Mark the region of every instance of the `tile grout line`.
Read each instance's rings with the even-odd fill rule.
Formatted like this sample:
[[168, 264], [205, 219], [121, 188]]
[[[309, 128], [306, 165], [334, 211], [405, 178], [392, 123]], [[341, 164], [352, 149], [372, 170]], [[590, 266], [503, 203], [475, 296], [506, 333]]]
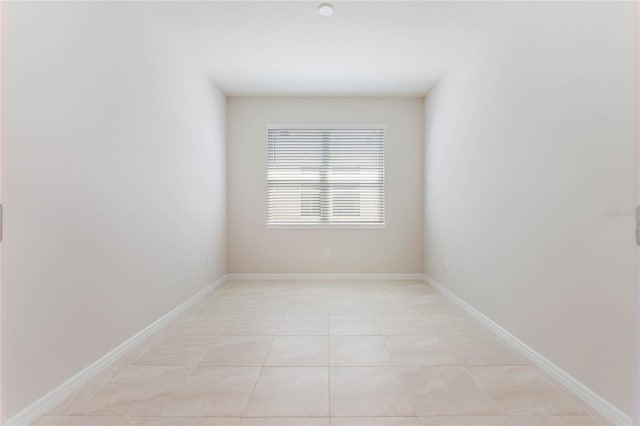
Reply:
[[[274, 342], [283, 320], [285, 313], [283, 312], [280, 317], [280, 320], [274, 336], [271, 341], [271, 344], [268, 351], [267, 351], [258, 375], [251, 391], [248, 398], [244, 409], [241, 414], [241, 419], [246, 418], [245, 416], [249, 407], [249, 405], [253, 397], [256, 388], [265, 367], [265, 363], [273, 347]], [[239, 423], [240, 424], [242, 423], [242, 419]]]
[[[381, 335], [386, 349], [392, 362], [393, 371], [394, 371], [399, 381], [401, 386], [407, 394], [411, 402], [412, 412], [418, 423], [417, 415], [413, 393], [408, 387], [407, 385], [400, 375], [392, 354], [388, 346], [387, 341], [384, 335]], [[374, 315], [374, 319], [381, 333], [382, 333], [378, 319], [377, 315]]]

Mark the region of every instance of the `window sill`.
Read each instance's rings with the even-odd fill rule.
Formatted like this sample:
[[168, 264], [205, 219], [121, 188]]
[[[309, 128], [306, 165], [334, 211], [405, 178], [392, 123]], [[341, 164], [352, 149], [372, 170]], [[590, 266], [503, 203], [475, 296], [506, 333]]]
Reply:
[[385, 229], [387, 224], [265, 224], [265, 228], [270, 229], [339, 229], [349, 229], [353, 230], [366, 229]]

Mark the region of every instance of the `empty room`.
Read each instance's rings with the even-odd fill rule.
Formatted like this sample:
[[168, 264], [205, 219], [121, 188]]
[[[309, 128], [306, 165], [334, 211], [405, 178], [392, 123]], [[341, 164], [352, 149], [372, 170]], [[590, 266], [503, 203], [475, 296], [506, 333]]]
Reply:
[[638, 119], [639, 9], [637, 1], [171, 1], [0, 1], [1, 306], [0, 424], [13, 426], [640, 426], [638, 247]]

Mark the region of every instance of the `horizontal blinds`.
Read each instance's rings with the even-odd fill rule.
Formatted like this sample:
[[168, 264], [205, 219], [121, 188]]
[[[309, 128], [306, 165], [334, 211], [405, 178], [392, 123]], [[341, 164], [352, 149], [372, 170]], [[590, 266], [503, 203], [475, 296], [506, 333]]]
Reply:
[[384, 129], [359, 128], [355, 129], [268, 129], [267, 204], [267, 218], [269, 224], [384, 224]]

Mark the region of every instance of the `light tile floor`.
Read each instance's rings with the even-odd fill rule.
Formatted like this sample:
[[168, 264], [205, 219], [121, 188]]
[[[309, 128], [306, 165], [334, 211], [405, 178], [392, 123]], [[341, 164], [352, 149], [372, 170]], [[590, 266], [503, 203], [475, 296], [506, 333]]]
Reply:
[[33, 425], [64, 426], [424, 426], [594, 426], [607, 424], [587, 407], [425, 283], [405, 281], [362, 282], [308, 281], [300, 282], [226, 282], [173, 323], [124, 356]]

